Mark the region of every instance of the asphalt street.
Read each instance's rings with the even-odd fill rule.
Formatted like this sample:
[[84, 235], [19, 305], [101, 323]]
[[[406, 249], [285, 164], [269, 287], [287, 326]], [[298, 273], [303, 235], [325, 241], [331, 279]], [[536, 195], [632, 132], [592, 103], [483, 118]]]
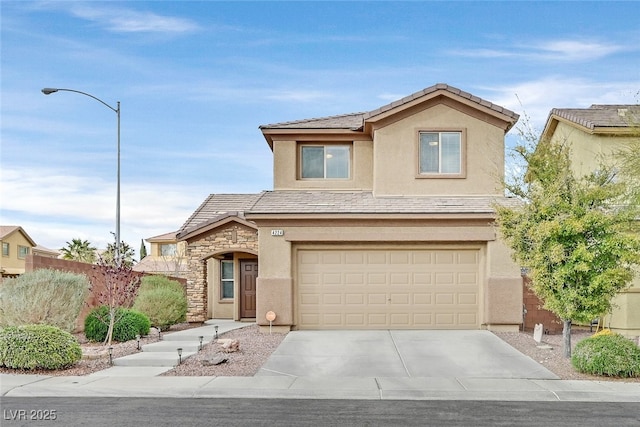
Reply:
[[564, 402], [434, 401], [409, 401], [327, 400], [251, 399], [133, 398], [129, 397], [115, 398], [19, 398], [3, 397], [1, 401], [2, 413], [1, 423], [2, 427], [15, 426], [186, 426], [431, 426], [570, 426], [640, 426], [640, 413], [637, 403]]

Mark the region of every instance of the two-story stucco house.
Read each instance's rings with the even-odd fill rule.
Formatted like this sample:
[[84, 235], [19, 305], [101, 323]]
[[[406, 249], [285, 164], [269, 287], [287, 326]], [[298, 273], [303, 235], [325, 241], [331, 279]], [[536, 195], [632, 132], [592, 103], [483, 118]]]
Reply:
[[260, 128], [274, 155], [274, 190], [252, 195], [210, 195], [179, 231], [178, 238], [186, 240], [190, 274], [188, 282], [190, 320], [198, 321], [224, 313], [233, 318], [255, 318], [259, 325], [268, 325], [267, 312], [277, 315], [272, 325], [284, 329], [517, 329], [522, 320], [522, 276], [494, 229], [494, 203], [514, 203], [503, 194], [504, 134], [517, 122], [518, 114], [445, 84], [438, 84], [369, 112], [265, 125]]
[[[588, 108], [554, 108], [550, 113], [541, 136], [542, 140], [554, 142], [564, 142], [570, 144], [572, 166], [577, 176], [583, 176], [597, 169], [603, 158], [615, 161], [615, 154], [626, 148], [631, 141], [640, 138], [640, 105], [593, 105]], [[618, 295], [614, 301], [613, 311], [604, 316], [605, 326], [628, 336], [640, 336], [640, 277], [637, 277], [628, 289]]]
[[9, 225], [11, 226], [0, 226], [0, 241], [2, 245], [2, 254], [0, 258], [0, 277], [15, 277], [25, 272], [25, 262], [27, 257], [32, 254], [52, 258], [58, 258], [59, 252], [36, 244], [21, 226]]

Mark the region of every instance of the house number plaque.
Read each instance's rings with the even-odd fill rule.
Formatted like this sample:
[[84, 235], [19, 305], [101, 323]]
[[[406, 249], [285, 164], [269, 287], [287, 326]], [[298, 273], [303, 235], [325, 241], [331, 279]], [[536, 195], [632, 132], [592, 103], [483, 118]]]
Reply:
[[271, 231], [271, 236], [283, 236], [284, 234], [284, 230], [280, 229], [274, 229], [272, 230]]

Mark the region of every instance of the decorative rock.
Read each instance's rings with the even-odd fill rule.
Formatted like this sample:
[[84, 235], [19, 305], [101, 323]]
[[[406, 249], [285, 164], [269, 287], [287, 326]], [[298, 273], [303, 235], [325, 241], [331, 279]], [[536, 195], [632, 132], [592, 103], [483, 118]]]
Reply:
[[[228, 352], [226, 353], [234, 352], [239, 350], [239, 341], [235, 339], [226, 339], [224, 340], [218, 340], [218, 341], [222, 346], [223, 351]], [[219, 342], [222, 341], [224, 342]]]
[[218, 354], [202, 360], [202, 364], [205, 366], [210, 366], [219, 365], [223, 363], [227, 362], [228, 358], [222, 355]]

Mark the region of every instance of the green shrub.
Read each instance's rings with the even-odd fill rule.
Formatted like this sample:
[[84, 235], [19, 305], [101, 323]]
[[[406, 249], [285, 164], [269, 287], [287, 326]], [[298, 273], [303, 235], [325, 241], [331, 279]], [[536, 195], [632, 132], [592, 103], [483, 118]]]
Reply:
[[[130, 309], [118, 308], [115, 314], [115, 320], [112, 340], [122, 342], [134, 339], [138, 335], [148, 335], [151, 323], [148, 317], [142, 313], [138, 311]], [[108, 331], [109, 319], [109, 306], [101, 306], [95, 308], [89, 313], [85, 319], [85, 337], [91, 341], [102, 342], [106, 340]]]
[[165, 288], [173, 290], [184, 294], [185, 290], [182, 284], [178, 281], [172, 280], [165, 276], [159, 275], [147, 275], [142, 277], [139, 292], [143, 292], [149, 290], [160, 288]]
[[187, 312], [187, 299], [183, 292], [168, 288], [158, 287], [153, 289], [146, 289], [140, 291], [133, 306], [134, 309], [143, 313], [149, 317], [152, 325], [166, 331], [172, 325], [185, 321]]
[[69, 332], [75, 329], [76, 323], [89, 289], [89, 282], [87, 276], [54, 270], [43, 269], [24, 273], [16, 278], [5, 279], [0, 287], [0, 326], [4, 327], [31, 324], [48, 324]]
[[114, 329], [113, 339], [117, 341], [122, 342], [135, 339], [136, 335], [147, 335], [149, 332], [151, 324], [149, 318], [141, 312], [130, 309], [123, 309], [121, 316], [116, 323]]
[[633, 377], [640, 376], [640, 348], [636, 344], [624, 337], [618, 334], [603, 334], [585, 339], [578, 343], [573, 351], [571, 360], [574, 367], [580, 372], [596, 375], [624, 377]]
[[85, 319], [84, 326], [84, 333], [86, 338], [91, 341], [101, 342], [105, 340], [108, 332], [109, 318], [109, 306], [101, 306], [93, 309], [89, 312]]
[[73, 335], [56, 327], [47, 325], [26, 325], [22, 326], [12, 326], [0, 330], [0, 366], [16, 369], [46, 369], [50, 370], [70, 367], [80, 360], [82, 356], [81, 347]]

